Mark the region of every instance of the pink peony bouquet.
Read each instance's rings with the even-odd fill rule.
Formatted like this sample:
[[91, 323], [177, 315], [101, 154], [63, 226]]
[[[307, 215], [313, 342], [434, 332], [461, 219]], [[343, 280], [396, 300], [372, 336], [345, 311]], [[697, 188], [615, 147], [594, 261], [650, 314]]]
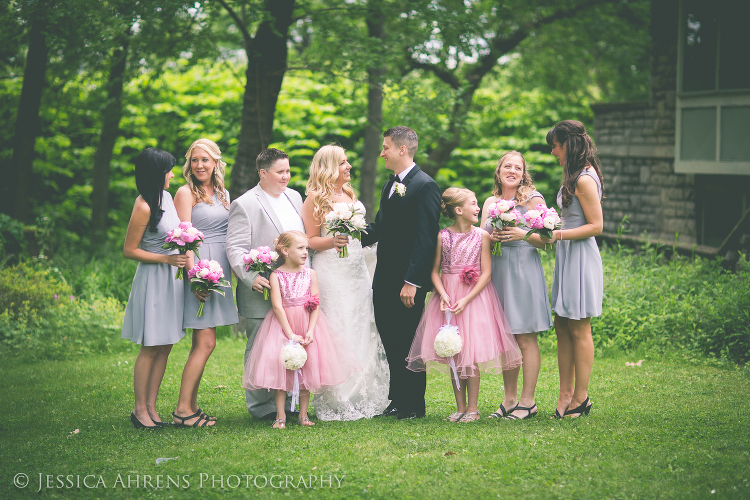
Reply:
[[[365, 228], [367, 224], [364, 214], [352, 204], [340, 203], [335, 203], [333, 208], [325, 217], [325, 226], [329, 232], [347, 235], [359, 240], [361, 240], [361, 233], [367, 234]], [[349, 254], [346, 245], [339, 253], [339, 258], [346, 258]]]
[[[274, 269], [274, 265], [279, 256], [277, 252], [273, 251], [269, 246], [261, 246], [251, 250], [243, 256], [243, 261], [246, 266], [246, 271], [255, 271], [267, 278]], [[265, 300], [269, 300], [269, 289], [264, 287], [262, 292]]]
[[[204, 238], [204, 234], [193, 226], [190, 221], [180, 222], [178, 227], [168, 232], [165, 240], [165, 244], [161, 247], [164, 249], [173, 250], [177, 249], [179, 253], [184, 255], [189, 251], [193, 251], [195, 255], [196, 259], [200, 259], [198, 248], [203, 242]], [[183, 268], [178, 268], [176, 275], [176, 279], [183, 279], [184, 273]]]
[[[488, 218], [492, 227], [501, 230], [505, 227], [515, 227], [521, 224], [523, 219], [520, 213], [516, 210], [514, 201], [510, 200], [499, 199], [494, 203], [490, 204], [488, 208]], [[498, 256], [502, 254], [501, 242], [499, 241], [494, 243], [492, 250], [492, 255]]]
[[[191, 291], [215, 292], [225, 296], [225, 292], [219, 289], [221, 287], [227, 287], [231, 288], [231, 283], [224, 279], [224, 273], [219, 263], [213, 260], [201, 260], [187, 272], [191, 283]], [[204, 310], [205, 302], [201, 301], [196, 316], [200, 317], [204, 316]]]
[[[530, 230], [524, 238], [525, 241], [532, 234], [537, 233], [546, 238], [551, 238], [554, 230], [562, 228], [562, 221], [555, 209], [546, 207], [544, 204], [538, 204], [535, 209], [529, 210], [525, 213], [526, 225]], [[551, 244], [545, 244], [545, 250], [551, 249]]]

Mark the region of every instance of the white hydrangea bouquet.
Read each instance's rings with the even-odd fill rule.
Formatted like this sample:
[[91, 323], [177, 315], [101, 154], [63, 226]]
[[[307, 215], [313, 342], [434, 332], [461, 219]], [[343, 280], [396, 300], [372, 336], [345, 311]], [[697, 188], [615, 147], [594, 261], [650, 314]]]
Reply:
[[301, 374], [301, 369], [307, 361], [307, 353], [303, 346], [298, 342], [289, 339], [289, 342], [283, 345], [280, 352], [280, 358], [286, 369], [290, 370], [294, 370], [294, 381], [293, 388], [291, 392], [291, 398], [290, 411], [293, 411], [299, 399], [300, 390], [299, 389], [299, 378]]
[[455, 362], [453, 356], [461, 352], [463, 345], [463, 341], [459, 333], [458, 327], [450, 324], [451, 318], [451, 314], [450, 310], [445, 310], [446, 320], [446, 324], [442, 325], [439, 329], [434, 342], [434, 348], [437, 355], [441, 357], [449, 358], [449, 365], [454, 375], [454, 380], [456, 387], [460, 390]]
[[[354, 204], [340, 203], [335, 203], [331, 211], [325, 216], [325, 226], [329, 232], [336, 234], [343, 234], [359, 240], [361, 240], [361, 233], [367, 234], [366, 228], [367, 222], [363, 213]], [[344, 246], [339, 254], [339, 258], [345, 258], [349, 255], [347, 246]]]

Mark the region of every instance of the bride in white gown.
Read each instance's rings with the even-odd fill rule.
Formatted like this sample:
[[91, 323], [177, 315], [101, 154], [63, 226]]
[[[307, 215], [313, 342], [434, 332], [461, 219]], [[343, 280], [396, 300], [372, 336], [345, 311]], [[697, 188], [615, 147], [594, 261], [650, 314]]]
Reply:
[[[357, 353], [363, 368], [344, 383], [322, 394], [314, 396], [313, 405], [318, 418], [325, 421], [370, 418], [381, 413], [388, 406], [389, 378], [389, 369], [384, 349], [375, 325], [371, 281], [362, 246], [358, 240], [329, 234], [322, 222], [334, 203], [354, 204], [364, 215], [365, 207], [356, 198], [349, 182], [351, 165], [348, 163], [344, 149], [338, 146], [328, 145], [318, 150], [312, 161], [302, 214], [311, 249], [315, 251], [312, 261], [312, 267], [318, 274], [320, 306], [331, 327], [346, 338]], [[339, 258], [339, 250], [347, 245], [349, 254], [346, 258]]]

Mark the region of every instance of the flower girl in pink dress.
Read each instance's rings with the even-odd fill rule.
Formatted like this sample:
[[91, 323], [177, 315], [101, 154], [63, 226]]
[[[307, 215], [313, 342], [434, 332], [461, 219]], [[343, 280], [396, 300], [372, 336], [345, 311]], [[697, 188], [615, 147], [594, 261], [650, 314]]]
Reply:
[[[265, 318], [259, 329], [244, 372], [243, 387], [252, 390], [263, 388], [275, 390], [277, 417], [273, 424], [273, 428], [285, 429], [286, 417], [284, 406], [287, 391], [299, 390], [299, 425], [314, 426], [307, 414], [311, 392], [319, 393], [346, 380], [353, 372], [361, 369], [358, 358], [348, 343], [328, 327], [324, 316], [318, 307], [319, 303], [317, 273], [304, 265], [308, 254], [308, 240], [305, 234], [298, 231], [289, 231], [281, 234], [273, 244], [282, 264], [270, 275], [272, 309]], [[303, 345], [307, 358], [300, 370], [288, 369], [281, 357], [282, 348], [294, 344]]]
[[[480, 210], [474, 193], [470, 190], [452, 187], [443, 192], [441, 205], [444, 215], [456, 221], [453, 225], [439, 232], [432, 276], [435, 292], [429, 300], [417, 330], [407, 361], [407, 367], [414, 371], [425, 371], [431, 368], [450, 373], [458, 410], [445, 419], [452, 422], [471, 422], [479, 420], [478, 399], [481, 372], [497, 373], [521, 366], [521, 355], [491, 281], [490, 234], [475, 226]], [[457, 327], [462, 345], [459, 352], [452, 357], [442, 357], [436, 353], [435, 341], [439, 331], [445, 324]], [[468, 406], [466, 397], [468, 387]]]

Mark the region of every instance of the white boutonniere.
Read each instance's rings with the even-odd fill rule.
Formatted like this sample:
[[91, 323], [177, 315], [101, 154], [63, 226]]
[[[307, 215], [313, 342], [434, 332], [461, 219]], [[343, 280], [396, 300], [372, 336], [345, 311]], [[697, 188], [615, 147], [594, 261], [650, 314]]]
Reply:
[[401, 183], [398, 182], [394, 183], [394, 192], [398, 194], [398, 195], [402, 197], [405, 195], [406, 191], [406, 186]]

